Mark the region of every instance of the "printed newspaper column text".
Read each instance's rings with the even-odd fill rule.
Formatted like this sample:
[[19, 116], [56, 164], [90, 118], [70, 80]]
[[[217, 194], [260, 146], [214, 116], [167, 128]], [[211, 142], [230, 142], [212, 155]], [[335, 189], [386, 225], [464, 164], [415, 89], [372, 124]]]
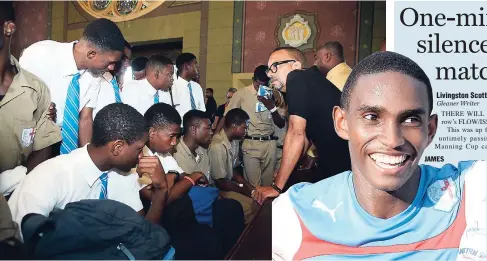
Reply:
[[485, 1], [444, 1], [440, 4], [436, 1], [394, 1], [394, 51], [405, 55], [417, 63], [424, 71], [429, 79], [431, 90], [432, 113], [438, 115], [438, 127], [434, 138], [422, 155], [420, 163], [440, 167], [447, 163], [455, 165], [460, 161], [471, 160], [485, 160], [487, 149], [487, 58], [487, 35], [485, 31], [487, 24], [487, 6]]
[[487, 150], [487, 113], [481, 109], [486, 101], [487, 97], [487, 92], [475, 93], [477, 92], [463, 93], [458, 93], [436, 92], [439, 118], [439, 124], [446, 128], [447, 132], [442, 135], [438, 136], [434, 143], [435, 149], [446, 151], [452, 151], [471, 150], [476, 151], [480, 150], [484, 151]]

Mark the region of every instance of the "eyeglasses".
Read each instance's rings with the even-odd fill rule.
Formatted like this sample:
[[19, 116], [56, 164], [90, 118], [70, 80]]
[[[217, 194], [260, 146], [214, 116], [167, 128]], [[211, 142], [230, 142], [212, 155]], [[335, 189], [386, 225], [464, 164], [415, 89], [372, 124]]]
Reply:
[[266, 73], [273, 72], [271, 73], [276, 73], [279, 65], [280, 65], [292, 62], [296, 62], [296, 60], [285, 60], [281, 61], [275, 62], [266, 70]]

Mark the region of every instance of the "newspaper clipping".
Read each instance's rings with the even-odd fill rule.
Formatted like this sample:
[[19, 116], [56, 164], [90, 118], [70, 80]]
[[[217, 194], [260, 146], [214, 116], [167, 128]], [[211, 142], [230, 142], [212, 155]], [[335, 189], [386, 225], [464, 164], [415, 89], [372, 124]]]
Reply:
[[429, 77], [432, 85], [434, 102], [433, 113], [438, 115], [438, 130], [435, 138], [423, 155], [422, 162], [439, 167], [447, 163], [451, 163], [455, 165], [461, 160], [479, 160], [484, 159], [487, 152], [487, 91], [485, 87], [487, 78], [487, 62], [485, 54], [487, 50], [487, 36], [484, 31], [487, 24], [487, 5], [483, 2], [410, 2], [396, 1], [394, 9], [394, 43], [394, 51], [412, 58], [423, 68]]

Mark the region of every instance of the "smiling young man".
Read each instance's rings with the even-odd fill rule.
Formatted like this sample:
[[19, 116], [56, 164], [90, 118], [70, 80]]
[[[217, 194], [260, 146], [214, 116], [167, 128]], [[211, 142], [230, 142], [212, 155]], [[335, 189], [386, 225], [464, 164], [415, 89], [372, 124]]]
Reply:
[[335, 107], [333, 112], [335, 129], [339, 136], [348, 140], [352, 164], [352, 171], [347, 171], [314, 184], [302, 183], [293, 186], [273, 202], [273, 260], [301, 260], [313, 257], [323, 260], [368, 258], [375, 259], [438, 260], [467, 259], [484, 260], [486, 251], [485, 228], [486, 162], [460, 162], [458, 166], [446, 165], [441, 169], [418, 164], [424, 151], [431, 142], [436, 132], [438, 119], [432, 112], [433, 101], [431, 84], [426, 74], [415, 62], [399, 54], [390, 52], [380, 52], [367, 57], [354, 68], [344, 88], [340, 106]]

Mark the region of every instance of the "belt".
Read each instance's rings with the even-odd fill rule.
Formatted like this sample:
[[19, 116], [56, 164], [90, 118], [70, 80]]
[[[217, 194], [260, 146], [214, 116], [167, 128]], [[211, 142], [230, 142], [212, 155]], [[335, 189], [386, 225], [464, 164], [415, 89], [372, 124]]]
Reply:
[[276, 140], [279, 138], [270, 135], [266, 136], [257, 136], [251, 137], [253, 136], [247, 136], [246, 134], [245, 139], [253, 140], [264, 141], [272, 140]]

